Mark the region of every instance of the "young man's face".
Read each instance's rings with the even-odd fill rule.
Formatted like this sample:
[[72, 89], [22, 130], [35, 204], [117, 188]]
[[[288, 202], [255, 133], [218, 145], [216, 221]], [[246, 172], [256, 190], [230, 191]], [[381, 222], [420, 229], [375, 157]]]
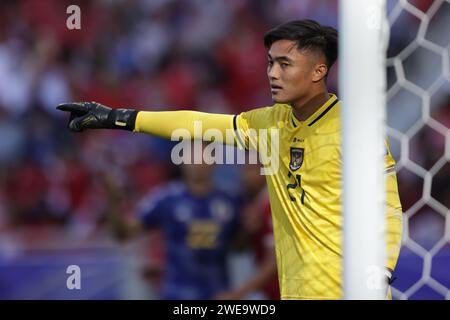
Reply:
[[278, 40], [273, 43], [270, 48], [268, 54], [269, 62], [267, 72], [271, 89], [272, 99], [277, 103], [294, 103], [300, 100], [306, 96], [311, 92], [311, 87], [317, 82], [322, 80], [327, 70], [324, 70], [324, 58], [310, 52], [303, 52], [299, 51], [295, 42], [290, 40]]

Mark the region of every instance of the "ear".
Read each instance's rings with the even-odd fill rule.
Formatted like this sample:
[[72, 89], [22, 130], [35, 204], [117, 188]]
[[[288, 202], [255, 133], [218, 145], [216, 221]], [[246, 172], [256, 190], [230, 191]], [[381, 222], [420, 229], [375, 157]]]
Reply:
[[314, 82], [318, 82], [320, 81], [327, 75], [328, 71], [328, 67], [324, 64], [318, 64], [313, 71], [313, 76], [312, 81]]

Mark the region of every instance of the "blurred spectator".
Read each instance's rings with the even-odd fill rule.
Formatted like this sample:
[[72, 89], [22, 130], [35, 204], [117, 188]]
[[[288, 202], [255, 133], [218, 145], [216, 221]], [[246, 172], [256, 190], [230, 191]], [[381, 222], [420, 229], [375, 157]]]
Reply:
[[221, 293], [216, 297], [217, 299], [230, 300], [246, 299], [253, 293], [257, 292], [262, 293], [265, 299], [276, 300], [280, 299], [273, 233], [272, 219], [268, 194], [265, 182], [265, 176], [260, 174], [261, 165], [257, 164], [247, 164], [242, 169], [246, 204], [243, 211], [244, 215], [243, 223], [245, 230], [250, 236], [251, 248], [256, 266], [255, 270], [247, 281], [239, 284], [237, 288]]
[[[13, 208], [6, 221], [33, 224], [37, 221], [48, 221], [47, 216], [56, 217], [51, 221], [61, 224], [77, 224], [81, 215], [93, 233], [100, 222], [103, 214], [95, 213], [88, 196], [96, 187], [93, 178], [95, 164], [106, 152], [117, 169], [124, 170], [128, 182], [137, 197], [166, 180], [170, 174], [167, 167], [169, 144], [152, 137], [136, 138], [120, 145], [132, 145], [125, 163], [116, 163], [121, 152], [103, 150], [92, 146], [109, 145], [114, 149], [113, 142], [122, 134], [88, 135], [73, 137], [61, 128], [61, 114], [55, 114], [55, 104], [71, 100], [94, 100], [115, 106], [134, 106], [141, 109], [166, 110], [174, 107], [226, 113], [238, 113], [251, 107], [270, 104], [265, 72], [266, 56], [261, 37], [265, 30], [284, 20], [296, 10], [306, 16], [324, 12], [321, 7], [330, 5], [328, 1], [310, 1], [297, 8], [294, 1], [215, 1], [206, 3], [196, 0], [185, 1], [173, 0], [152, 1], [142, 0], [131, 4], [127, 1], [43, 1], [2, 1], [0, 5], [0, 130], [7, 138], [0, 143], [0, 165], [4, 168], [14, 167], [13, 172], [39, 181], [41, 191], [34, 191], [34, 204], [16, 203], [25, 192], [21, 182], [15, 182], [13, 197], [5, 199], [5, 207]], [[65, 23], [67, 18], [66, 9], [72, 3], [81, 7], [81, 30], [68, 30]], [[106, 200], [99, 190], [95, 207], [102, 207]], [[63, 218], [70, 212], [78, 212], [75, 219]], [[68, 149], [63, 146], [73, 146], [72, 156], [67, 156]], [[324, 15], [322, 19], [331, 19], [332, 13]], [[52, 168], [57, 168], [57, 173], [53, 175]]]
[[[127, 138], [127, 133], [85, 134], [74, 136], [60, 126], [65, 123], [61, 113], [55, 114], [55, 105], [60, 102], [94, 100], [117, 107], [123, 106], [151, 110], [182, 108], [224, 113], [237, 113], [257, 106], [270, 105], [270, 99], [265, 72], [266, 56], [262, 41], [263, 32], [287, 19], [312, 18], [337, 27], [337, 1], [323, 0], [253, 0], [231, 1], [173, 0], [105, 1], [70, 0], [1, 0], [0, 5], [0, 134], [3, 138], [0, 142], [0, 230], [15, 231], [24, 226], [33, 228], [47, 225], [70, 229], [80, 240], [96, 235], [104, 225], [109, 196], [97, 179], [98, 168], [107, 164], [109, 171], [120, 176], [130, 202], [140, 199], [151, 189], [168, 181], [173, 173], [169, 161], [171, 143], [149, 136]], [[422, 101], [419, 96], [403, 88], [393, 68], [389, 68], [389, 84], [400, 84], [400, 99], [389, 99], [389, 124], [404, 132], [423, 115]], [[429, 170], [442, 156], [448, 141], [437, 130], [427, 127], [411, 138], [409, 159]], [[442, 75], [439, 54], [432, 53], [436, 59], [427, 59], [429, 49], [401, 61], [407, 79], [417, 85], [430, 83]], [[415, 39], [422, 20], [403, 9], [392, 28], [388, 55], [393, 56], [409, 46]], [[404, 210], [410, 208], [424, 197], [424, 180], [404, 167], [399, 173], [399, 188]], [[443, 48], [448, 46], [449, 5], [445, 2], [427, 26], [425, 38]], [[417, 209], [418, 219], [411, 219], [411, 233], [419, 232], [423, 243], [434, 243], [433, 230], [441, 230], [442, 221], [426, 207]], [[450, 209], [450, 166], [447, 162], [433, 174], [431, 196], [444, 206]], [[79, 5], [82, 13], [81, 30], [67, 30], [66, 25], [66, 7], [72, 4]], [[450, 127], [450, 103], [448, 99], [431, 107], [432, 116], [446, 128]], [[388, 12], [398, 5], [414, 4], [421, 12], [426, 12], [434, 2], [430, 0], [413, 0], [406, 2], [388, 1]], [[432, 101], [449, 93], [448, 81], [431, 97]], [[328, 79], [330, 88], [337, 88], [337, 73], [333, 72]]]
[[[164, 249], [158, 248], [153, 252], [152, 257], [162, 258], [163, 262], [151, 260], [144, 273], [147, 279], [161, 283], [162, 291], [159, 298], [166, 299], [211, 299], [218, 293], [229, 287], [229, 276], [227, 268], [227, 258], [229, 250], [237, 239], [238, 224], [240, 213], [239, 201], [237, 197], [217, 188], [213, 184], [212, 176], [213, 166], [205, 164], [184, 164], [182, 168], [182, 181], [174, 182], [159, 188], [146, 195], [138, 208], [134, 208], [134, 203], [127, 201], [122, 192], [111, 179], [109, 173], [100, 173], [100, 178], [109, 192], [110, 198], [109, 219], [112, 224], [117, 239], [126, 240], [141, 234], [147, 229], [158, 229], [162, 237], [162, 242], [153, 236]], [[127, 221], [121, 211], [128, 212], [127, 207], [138, 214]], [[158, 282], [158, 275], [162, 275], [162, 280]], [[155, 243], [151, 243], [153, 251]]]

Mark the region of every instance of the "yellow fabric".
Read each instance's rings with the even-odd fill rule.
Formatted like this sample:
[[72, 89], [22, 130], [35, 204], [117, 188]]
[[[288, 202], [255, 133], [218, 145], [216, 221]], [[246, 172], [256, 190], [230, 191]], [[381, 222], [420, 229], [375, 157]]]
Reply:
[[[243, 144], [248, 148], [256, 148], [259, 136], [253, 137], [247, 134], [251, 129], [278, 128], [280, 136], [280, 169], [276, 174], [267, 176], [274, 232], [279, 279], [282, 299], [342, 299], [342, 286], [341, 209], [341, 152], [340, 105], [336, 96], [331, 95], [330, 99], [308, 119], [302, 123], [293, 117], [291, 106], [279, 104], [242, 113], [237, 118], [238, 133]], [[402, 211], [398, 193], [395, 173], [392, 169], [395, 163], [389, 151], [386, 157], [387, 179], [387, 228], [388, 259], [386, 266], [394, 270], [400, 249]], [[304, 149], [301, 167], [290, 169], [291, 148]]]
[[[218, 136], [225, 138], [222, 140], [216, 140], [216, 142], [229, 142], [229, 144], [234, 144], [234, 140], [228, 141], [226, 138], [227, 128], [233, 139], [233, 115], [215, 114], [193, 111], [163, 111], [159, 112], [141, 111], [137, 115], [134, 132], [146, 133], [169, 139], [176, 131], [181, 129], [181, 136], [186, 137], [186, 135], [193, 139], [202, 139], [206, 130], [215, 130], [221, 133]], [[199, 130], [195, 130], [196, 124], [196, 120]]]
[[[192, 111], [150, 112], [138, 112], [134, 132], [142, 132], [170, 139], [174, 130], [183, 128], [191, 138], [201, 139], [207, 129], [217, 129], [224, 135], [231, 130], [236, 136], [236, 140], [241, 147], [256, 148], [261, 137], [270, 141], [270, 135], [258, 136], [259, 129], [279, 129], [280, 139], [279, 170], [276, 174], [266, 176], [269, 192], [272, 214], [279, 279], [282, 299], [342, 299], [341, 280], [342, 251], [341, 244], [341, 152], [340, 105], [336, 96], [331, 95], [329, 100], [303, 123], [294, 118], [290, 105], [279, 104], [269, 107], [255, 109], [237, 116], [205, 113]], [[402, 210], [398, 194], [396, 177], [394, 169], [395, 163], [389, 151], [386, 156], [387, 210], [387, 258], [386, 266], [394, 270], [400, 249], [402, 219]], [[302, 148], [304, 152], [301, 166], [295, 170], [289, 168], [291, 157], [291, 148]], [[202, 130], [195, 130], [195, 121], [201, 121]]]

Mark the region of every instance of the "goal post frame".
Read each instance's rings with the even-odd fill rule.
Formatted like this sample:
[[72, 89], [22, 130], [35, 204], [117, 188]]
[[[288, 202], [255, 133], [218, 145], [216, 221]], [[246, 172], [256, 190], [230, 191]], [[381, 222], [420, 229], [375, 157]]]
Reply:
[[386, 229], [384, 172], [386, 103], [386, 52], [387, 48], [386, 25], [386, 0], [341, 0], [339, 6], [339, 88], [342, 101], [342, 142], [343, 224], [343, 263], [342, 267], [343, 279], [343, 299], [385, 299], [387, 285], [383, 280], [385, 272], [384, 266], [386, 253]]

